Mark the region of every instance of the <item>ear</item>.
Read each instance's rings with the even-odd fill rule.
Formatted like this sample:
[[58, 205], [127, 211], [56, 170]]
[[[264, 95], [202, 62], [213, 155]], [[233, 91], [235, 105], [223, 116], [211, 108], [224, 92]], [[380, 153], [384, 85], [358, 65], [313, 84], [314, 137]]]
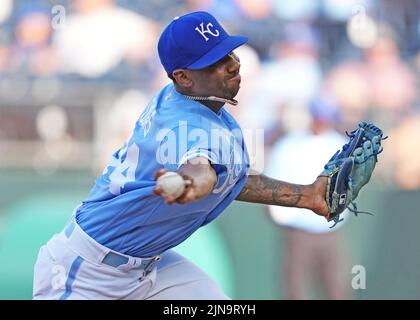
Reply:
[[172, 75], [178, 85], [189, 88], [192, 87], [193, 83], [193, 82], [188, 71], [189, 70], [181, 69], [177, 69], [173, 71]]

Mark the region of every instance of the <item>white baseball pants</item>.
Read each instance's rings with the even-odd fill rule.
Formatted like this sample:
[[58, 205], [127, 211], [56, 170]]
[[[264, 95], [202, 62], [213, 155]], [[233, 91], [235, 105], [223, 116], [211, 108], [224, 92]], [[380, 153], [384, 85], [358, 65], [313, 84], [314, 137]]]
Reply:
[[34, 270], [33, 299], [74, 299], [78, 300], [85, 299], [93, 300], [114, 299], [197, 300], [222, 300], [229, 299], [217, 284], [203, 271], [191, 262], [175, 252], [170, 250], [160, 256], [160, 260], [136, 258], [117, 253], [101, 245], [91, 238], [73, 221], [71, 228], [67, 227], [62, 233], [54, 235], [40, 250]]

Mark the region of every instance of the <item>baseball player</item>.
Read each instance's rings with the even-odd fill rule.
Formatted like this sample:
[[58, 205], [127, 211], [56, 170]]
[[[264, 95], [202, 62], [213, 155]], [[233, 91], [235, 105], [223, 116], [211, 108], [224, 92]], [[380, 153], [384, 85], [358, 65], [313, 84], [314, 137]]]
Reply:
[[[232, 51], [246, 42], [246, 37], [229, 35], [213, 16], [205, 12], [193, 12], [174, 19], [161, 34], [158, 45], [159, 58], [172, 83], [163, 88], [151, 101], [136, 123], [133, 133], [124, 146], [114, 153], [110, 162], [96, 182], [87, 198], [75, 209], [73, 217], [60, 234], [56, 234], [40, 249], [34, 272], [33, 299], [229, 299], [219, 286], [194, 264], [170, 249], [181, 243], [199, 228], [211, 222], [234, 200], [275, 205], [307, 208], [325, 217], [329, 212], [325, 201], [326, 177], [318, 178], [312, 185], [297, 185], [275, 180], [262, 175], [250, 175], [248, 156], [240, 128], [237, 123], [223, 107], [225, 103], [238, 104], [234, 99], [240, 88], [240, 60]], [[185, 191], [178, 197], [163, 194], [162, 188], [156, 186], [156, 179], [168, 171], [178, 172], [184, 179]]]

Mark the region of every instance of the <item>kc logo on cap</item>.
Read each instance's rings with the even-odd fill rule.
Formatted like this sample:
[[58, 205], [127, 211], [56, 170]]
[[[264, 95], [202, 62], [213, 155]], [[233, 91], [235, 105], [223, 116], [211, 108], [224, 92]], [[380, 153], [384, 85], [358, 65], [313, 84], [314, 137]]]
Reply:
[[200, 30], [197, 26], [195, 29], [197, 31], [201, 34], [206, 41], [210, 40], [209, 39], [205, 34], [205, 33], [209, 33], [211, 35], [215, 37], [218, 37], [220, 33], [219, 32], [216, 28], [215, 30], [214, 28], [215, 32], [214, 34], [210, 29], [210, 27], [213, 27], [213, 25], [210, 21], [207, 25], [206, 28], [206, 30], [204, 30], [204, 23], [203, 21], [200, 25], [201, 29]]

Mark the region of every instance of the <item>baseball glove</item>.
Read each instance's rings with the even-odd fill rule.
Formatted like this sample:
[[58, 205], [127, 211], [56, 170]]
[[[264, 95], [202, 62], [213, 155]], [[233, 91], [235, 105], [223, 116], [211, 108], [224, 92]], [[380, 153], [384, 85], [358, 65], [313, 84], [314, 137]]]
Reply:
[[341, 221], [340, 214], [347, 208], [357, 216], [358, 213], [370, 213], [358, 210], [355, 201], [361, 188], [368, 183], [377, 162], [377, 155], [382, 152], [381, 141], [384, 139], [382, 130], [372, 124], [365, 122], [361, 122], [356, 129], [349, 134], [346, 132], [349, 138], [349, 142], [343, 146], [341, 150], [338, 150], [325, 166], [320, 176], [328, 177], [326, 193], [326, 201], [330, 212], [326, 218], [328, 222], [334, 220], [335, 224], [331, 228]]

